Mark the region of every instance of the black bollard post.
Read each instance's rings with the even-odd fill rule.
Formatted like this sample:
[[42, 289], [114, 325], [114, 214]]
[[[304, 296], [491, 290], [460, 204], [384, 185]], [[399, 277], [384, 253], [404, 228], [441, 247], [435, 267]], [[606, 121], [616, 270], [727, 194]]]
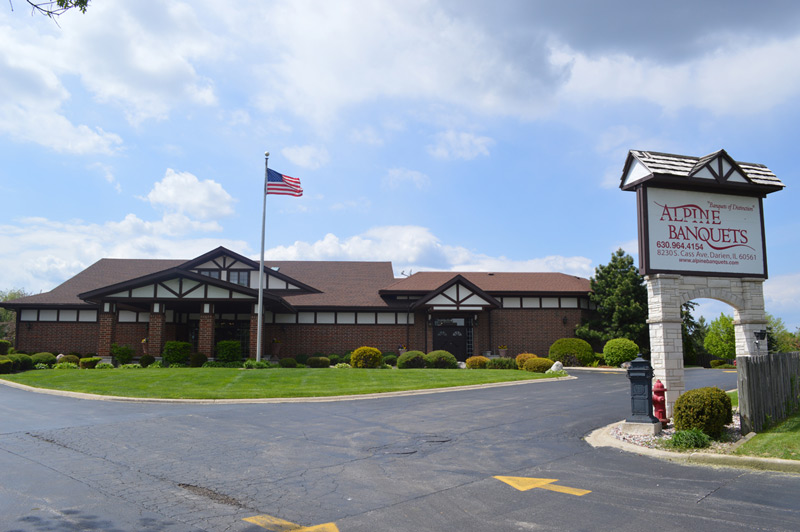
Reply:
[[652, 386], [653, 370], [648, 361], [644, 359], [639, 355], [631, 364], [627, 371], [627, 375], [631, 384], [631, 403], [632, 415], [625, 421], [628, 423], [640, 423], [653, 424], [660, 422], [653, 414], [652, 393]]

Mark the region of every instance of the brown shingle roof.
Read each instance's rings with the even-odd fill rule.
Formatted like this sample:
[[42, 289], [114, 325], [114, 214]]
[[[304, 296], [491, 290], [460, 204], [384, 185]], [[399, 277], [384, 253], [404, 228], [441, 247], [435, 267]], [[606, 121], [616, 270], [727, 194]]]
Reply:
[[459, 274], [487, 293], [518, 292], [537, 292], [580, 293], [585, 294], [590, 291], [590, 283], [588, 279], [561, 273], [541, 272], [534, 273], [528, 272], [418, 272], [406, 278], [398, 280], [385, 288], [384, 293], [391, 292], [412, 292], [425, 293], [436, 289]]
[[98, 261], [52, 290], [48, 292], [14, 300], [13, 305], [81, 305], [87, 304], [76, 296], [79, 294], [167, 269], [183, 264], [186, 260], [154, 259], [113, 259], [105, 258]]
[[293, 295], [284, 293], [283, 297], [293, 306], [320, 306], [339, 307], [343, 306], [378, 307], [387, 307], [386, 302], [379, 296], [379, 290], [392, 283], [394, 279], [391, 262], [312, 261], [265, 261], [265, 266], [272, 268], [277, 267], [279, 272], [319, 290], [321, 293]]

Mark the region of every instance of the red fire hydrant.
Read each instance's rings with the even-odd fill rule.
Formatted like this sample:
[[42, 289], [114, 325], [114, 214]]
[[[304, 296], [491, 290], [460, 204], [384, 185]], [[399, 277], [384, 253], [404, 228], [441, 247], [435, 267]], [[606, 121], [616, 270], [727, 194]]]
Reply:
[[657, 380], [653, 387], [653, 394], [652, 399], [654, 412], [654, 416], [661, 422], [662, 427], [666, 427], [669, 421], [666, 414], [666, 401], [665, 392], [667, 391], [664, 385], [660, 380]]

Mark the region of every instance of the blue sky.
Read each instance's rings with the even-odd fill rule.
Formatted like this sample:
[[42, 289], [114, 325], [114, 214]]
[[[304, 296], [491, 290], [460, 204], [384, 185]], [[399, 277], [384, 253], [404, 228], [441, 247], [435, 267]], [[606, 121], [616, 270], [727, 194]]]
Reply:
[[[724, 148], [735, 160], [766, 164], [788, 187], [764, 200], [770, 278], [765, 285], [767, 311], [783, 319], [792, 331], [800, 326], [800, 222], [798, 216], [797, 125], [800, 121], [800, 2], [663, 2], [651, 7], [638, 2], [578, 0], [571, 2], [424, 0], [390, 1], [94, 1], [85, 15], [70, 11], [57, 22], [32, 14], [23, 0], [0, 8], [0, 289], [47, 291], [102, 257], [188, 259], [221, 245], [256, 259], [259, 253], [265, 151], [271, 152], [270, 167], [302, 180], [304, 197], [269, 196], [267, 204], [267, 256], [275, 259], [392, 261], [397, 272], [428, 270], [559, 271], [588, 277], [620, 247], [636, 256], [636, 197], [617, 188], [627, 151], [637, 149], [701, 156]], [[701, 299], [703, 315], [711, 319], [729, 307]]]

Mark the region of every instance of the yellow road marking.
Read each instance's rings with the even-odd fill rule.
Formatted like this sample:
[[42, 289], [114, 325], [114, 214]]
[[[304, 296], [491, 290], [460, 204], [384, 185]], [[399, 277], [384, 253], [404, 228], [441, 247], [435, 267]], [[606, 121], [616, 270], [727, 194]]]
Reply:
[[728, 373], [737, 373], [737, 370], [723, 370], [723, 372]]
[[335, 523], [328, 523], [307, 527], [302, 526], [279, 518], [267, 515], [261, 515], [242, 519], [243, 520], [259, 526], [273, 532], [340, 532]]
[[528, 478], [524, 477], [517, 477], [495, 476], [495, 478], [521, 491], [525, 491], [536, 488], [546, 489], [551, 491], [570, 494], [580, 496], [591, 493], [591, 490], [585, 490], [552, 484], [559, 479]]

